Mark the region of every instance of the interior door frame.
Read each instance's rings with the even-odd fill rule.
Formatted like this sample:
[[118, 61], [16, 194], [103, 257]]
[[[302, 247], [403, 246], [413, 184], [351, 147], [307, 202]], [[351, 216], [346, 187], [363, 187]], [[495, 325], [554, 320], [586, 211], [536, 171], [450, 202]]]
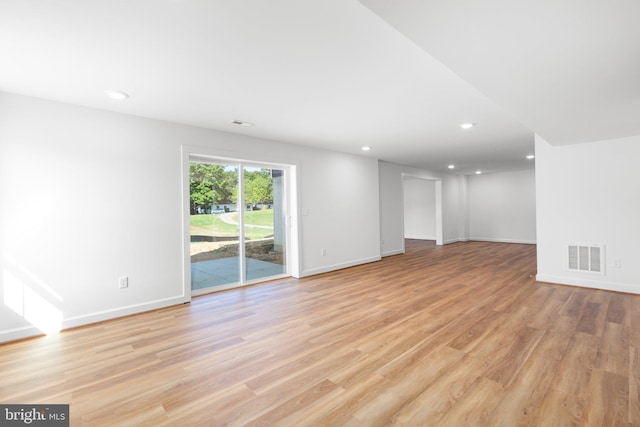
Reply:
[[404, 219], [405, 199], [404, 182], [408, 179], [416, 179], [435, 182], [435, 221], [436, 243], [439, 246], [444, 244], [443, 231], [443, 214], [442, 191], [442, 179], [421, 176], [416, 174], [403, 173], [401, 174], [402, 198], [401, 208], [402, 222], [402, 253], [405, 253], [405, 230]]
[[[188, 301], [193, 296], [239, 287], [251, 285], [280, 277], [300, 277], [300, 232], [298, 219], [299, 215], [298, 201], [299, 197], [298, 188], [298, 162], [288, 159], [274, 158], [270, 156], [261, 154], [259, 158], [249, 153], [230, 152], [209, 147], [182, 145], [181, 150], [182, 169], [183, 255], [182, 265], [183, 271], [183, 295]], [[285, 170], [284, 184], [285, 188], [286, 253], [287, 273], [280, 276], [271, 276], [266, 279], [258, 279], [247, 281], [245, 268], [241, 268], [241, 281], [228, 286], [222, 285], [193, 292], [191, 288], [190, 226], [190, 193], [189, 178], [190, 162], [199, 160], [214, 163], [228, 163], [251, 167], [260, 167]], [[239, 192], [238, 206], [244, 208], [243, 194]], [[240, 219], [240, 236], [244, 236], [244, 220]], [[244, 258], [243, 243], [240, 250], [240, 256]], [[239, 184], [244, 178], [243, 173], [239, 173]], [[241, 257], [241, 266], [245, 262]]]

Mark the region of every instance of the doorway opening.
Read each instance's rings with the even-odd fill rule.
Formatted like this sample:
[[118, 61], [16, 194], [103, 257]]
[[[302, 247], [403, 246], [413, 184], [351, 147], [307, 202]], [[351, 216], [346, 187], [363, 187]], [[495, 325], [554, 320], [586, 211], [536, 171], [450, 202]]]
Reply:
[[442, 193], [442, 181], [438, 179], [432, 179], [406, 174], [402, 174], [403, 188], [403, 239], [429, 240], [434, 241], [436, 245], [443, 245], [443, 236]]

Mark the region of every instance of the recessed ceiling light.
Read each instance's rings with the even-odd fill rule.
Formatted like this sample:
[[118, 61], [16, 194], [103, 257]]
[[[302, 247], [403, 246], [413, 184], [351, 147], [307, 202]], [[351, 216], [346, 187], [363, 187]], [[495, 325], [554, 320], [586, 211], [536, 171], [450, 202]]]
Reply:
[[530, 159], [529, 160], [536, 158], [535, 157], [534, 155], [528, 155], [527, 154], [526, 159]]
[[252, 123], [236, 120], [235, 120], [231, 122], [233, 123], [232, 124], [249, 127], [251, 127], [255, 125]]
[[450, 164], [449, 166], [448, 164], [448, 169], [454, 169], [455, 167], [455, 165], [454, 164]]
[[469, 129], [475, 126], [477, 124], [473, 123], [472, 123], [468, 122], [470, 123], [464, 123], [459, 126], [464, 129]]
[[116, 100], [124, 100], [129, 98], [129, 96], [126, 92], [116, 91], [106, 90], [105, 93], [109, 98]]
[[369, 146], [365, 146], [361, 147], [362, 152], [363, 151], [367, 151], [371, 150], [371, 147]]
[[482, 172], [481, 170], [480, 170], [478, 170], [474, 173], [478, 175], [483, 173]]

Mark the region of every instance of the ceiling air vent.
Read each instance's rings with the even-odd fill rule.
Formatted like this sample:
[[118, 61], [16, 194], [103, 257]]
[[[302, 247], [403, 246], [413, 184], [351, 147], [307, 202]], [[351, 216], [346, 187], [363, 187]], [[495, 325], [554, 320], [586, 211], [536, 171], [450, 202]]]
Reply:
[[604, 273], [604, 245], [583, 244], [569, 243], [567, 246], [567, 266], [569, 270], [587, 272]]

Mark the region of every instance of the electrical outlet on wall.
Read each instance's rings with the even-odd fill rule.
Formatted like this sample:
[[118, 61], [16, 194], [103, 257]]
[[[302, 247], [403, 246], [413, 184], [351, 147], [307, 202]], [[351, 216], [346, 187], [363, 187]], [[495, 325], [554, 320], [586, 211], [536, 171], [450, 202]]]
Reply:
[[128, 288], [129, 284], [127, 275], [119, 278], [119, 288], [121, 289]]

